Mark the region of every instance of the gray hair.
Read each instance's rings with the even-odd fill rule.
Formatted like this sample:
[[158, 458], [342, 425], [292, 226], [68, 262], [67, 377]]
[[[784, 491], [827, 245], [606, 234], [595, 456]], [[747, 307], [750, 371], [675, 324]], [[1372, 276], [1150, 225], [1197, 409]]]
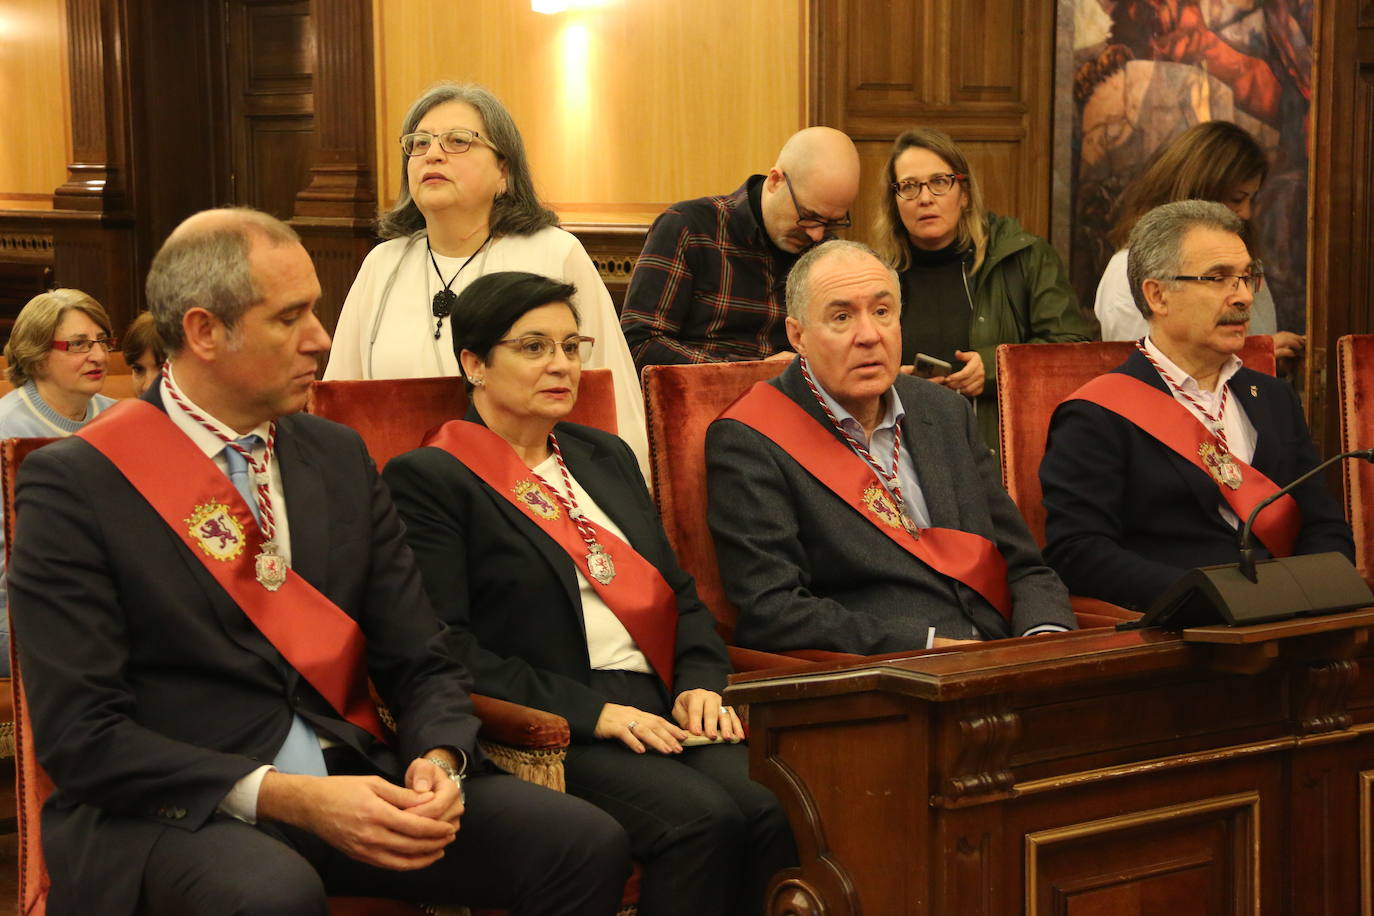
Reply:
[[1244, 239], [1245, 223], [1222, 203], [1198, 200], [1185, 200], [1163, 204], [1149, 211], [1138, 220], [1130, 233], [1127, 272], [1130, 287], [1135, 304], [1147, 321], [1154, 317], [1143, 291], [1143, 282], [1147, 279], [1155, 279], [1173, 288], [1176, 284], [1168, 278], [1178, 274], [1182, 263], [1182, 242], [1185, 235], [1194, 228], [1211, 229], [1234, 234]]
[[146, 296], [158, 336], [170, 355], [179, 352], [184, 344], [183, 318], [191, 308], [205, 308], [232, 331], [241, 316], [262, 297], [253, 281], [249, 257], [254, 238], [263, 239], [274, 247], [301, 241], [294, 229], [271, 215], [249, 208], [228, 208], [219, 212], [227, 218], [205, 227], [178, 228], [166, 240], [153, 259], [146, 282]]
[[[434, 107], [450, 102], [463, 102], [476, 110], [499, 160], [506, 165], [507, 190], [493, 201], [490, 219], [490, 231], [494, 236], [532, 234], [548, 226], [558, 226], [558, 216], [542, 204], [535, 191], [521, 135], [509, 112], [495, 95], [480, 85], [443, 81], [430, 86], [410, 107], [403, 118], [401, 136], [414, 132], [422, 118]], [[405, 237], [426, 227], [425, 218], [413, 201], [409, 189], [407, 156], [401, 157], [399, 193], [395, 205], [377, 219], [377, 233], [384, 239]]]
[[869, 246], [856, 240], [834, 239], [813, 246], [803, 253], [788, 274], [785, 292], [787, 315], [802, 324], [806, 323], [810, 298], [809, 279], [812, 269], [822, 260], [828, 257], [850, 256], [869, 256], [883, 265], [895, 290], [900, 290], [900, 285], [896, 272]]

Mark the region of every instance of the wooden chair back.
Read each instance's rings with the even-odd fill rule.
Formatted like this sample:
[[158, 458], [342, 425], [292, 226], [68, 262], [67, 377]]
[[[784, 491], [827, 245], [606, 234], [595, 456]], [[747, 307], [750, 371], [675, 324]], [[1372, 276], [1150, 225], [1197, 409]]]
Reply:
[[698, 594], [717, 619], [717, 627], [728, 644], [732, 642], [737, 610], [725, 597], [713, 541], [706, 520], [707, 497], [705, 439], [707, 427], [724, 409], [757, 382], [772, 379], [789, 364], [784, 360], [645, 367], [642, 377], [645, 396], [653, 487], [662, 522], [681, 566], [695, 578]]
[[[316, 381], [307, 396], [306, 412], [339, 422], [357, 431], [362, 437], [377, 467], [381, 470], [392, 457], [418, 447], [427, 433], [445, 422], [463, 416], [470, 402], [460, 377], [432, 377], [404, 379]], [[577, 403], [568, 420], [617, 433], [615, 394], [610, 369], [582, 370]]]
[[[1374, 334], [1345, 335], [1337, 341], [1338, 364], [1340, 451], [1374, 447]], [[1345, 461], [1342, 468], [1346, 513], [1354, 534], [1357, 570], [1368, 580], [1374, 580], [1370, 565], [1374, 562], [1374, 463], [1353, 461]]]

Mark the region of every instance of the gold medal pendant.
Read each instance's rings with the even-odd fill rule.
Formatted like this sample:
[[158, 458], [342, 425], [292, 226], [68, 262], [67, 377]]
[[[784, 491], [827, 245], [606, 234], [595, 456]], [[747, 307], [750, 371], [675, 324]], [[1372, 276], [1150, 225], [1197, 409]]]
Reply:
[[257, 581], [266, 589], [275, 592], [286, 582], [288, 566], [284, 558], [277, 554], [274, 545], [268, 543], [263, 545], [261, 552], [255, 557], [255, 572]]
[[611, 584], [615, 577], [615, 568], [612, 558], [599, 543], [593, 542], [589, 548], [589, 552], [586, 557], [589, 572], [594, 579], [603, 586]]

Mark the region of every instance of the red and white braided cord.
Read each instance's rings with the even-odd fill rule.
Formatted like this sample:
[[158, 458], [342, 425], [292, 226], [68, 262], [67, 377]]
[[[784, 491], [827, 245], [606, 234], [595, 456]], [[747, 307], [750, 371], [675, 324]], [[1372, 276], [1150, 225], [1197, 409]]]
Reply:
[[863, 443], [858, 440], [844, 428], [827, 403], [819, 390], [810, 373], [806, 358], [801, 358], [800, 367], [805, 381], [820, 407], [834, 427], [866, 462], [886, 485], [896, 501], [898, 509], [902, 510], [904, 504], [899, 477], [900, 449], [901, 440], [899, 430], [894, 429], [892, 464], [892, 470], [888, 471], [880, 465]]
[[594, 531], [578, 506], [574, 488], [555, 435], [551, 433], [549, 440], [556, 462], [561, 472], [567, 491], [566, 497], [557, 487], [552, 485], [540, 475], [535, 475], [552, 493], [572, 519], [584, 541], [590, 548], [598, 544]]
[[1197, 399], [1188, 394], [1156, 360], [1144, 345], [1143, 338], [1135, 342], [1136, 348], [1151, 364], [1170, 387], [1174, 393], [1195, 407], [1210, 423], [1211, 431], [1224, 449], [1229, 450], [1223, 425], [1225, 409], [1229, 395], [1229, 385], [1223, 385], [1218, 408], [1215, 415], [1207, 410]]
[[163, 390], [191, 417], [242, 457], [254, 475], [255, 484], [254, 493], [260, 517], [259, 524], [265, 543], [273, 543], [275, 534], [275, 523], [271, 505], [267, 471], [274, 450], [277, 425], [275, 420], [270, 424], [265, 449], [260, 462], [254, 460], [250, 452], [226, 436], [195, 409], [179, 392], [171, 379], [168, 364], [164, 363], [162, 369]]

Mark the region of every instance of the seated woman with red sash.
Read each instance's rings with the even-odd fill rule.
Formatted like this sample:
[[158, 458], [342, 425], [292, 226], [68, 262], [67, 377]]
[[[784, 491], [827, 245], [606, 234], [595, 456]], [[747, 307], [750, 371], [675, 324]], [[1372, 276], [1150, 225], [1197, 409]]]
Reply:
[[741, 720], [721, 698], [730, 664], [712, 617], [674, 557], [629, 445], [612, 434], [562, 421], [576, 403], [581, 367], [593, 341], [580, 333], [573, 286], [529, 273], [501, 271], [472, 282], [453, 311], [453, 345], [472, 402], [467, 415], [432, 432], [424, 447], [391, 460], [385, 472], [435, 608], [449, 626], [452, 650], [476, 677], [476, 691], [562, 715], [569, 721], [572, 739], [565, 763], [567, 790], [609, 811], [625, 828], [643, 872], [640, 914], [759, 913], [770, 875], [796, 861], [792, 835], [775, 796], [748, 778]]

